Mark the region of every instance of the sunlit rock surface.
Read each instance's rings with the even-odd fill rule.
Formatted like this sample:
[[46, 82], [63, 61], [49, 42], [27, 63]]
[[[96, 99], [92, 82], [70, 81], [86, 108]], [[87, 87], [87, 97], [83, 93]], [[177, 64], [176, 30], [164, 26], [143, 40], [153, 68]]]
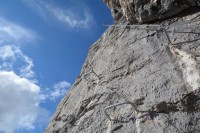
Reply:
[[[100, 39], [95, 42], [91, 47], [87, 58], [84, 64], [80, 75], [70, 90], [58, 106], [56, 111], [45, 133], [196, 133], [200, 132], [200, 25], [200, 13], [198, 8], [192, 8], [187, 10], [165, 20], [155, 22], [154, 24], [165, 25], [166, 33], [158, 27], [144, 27], [136, 28], [132, 26], [116, 27], [109, 27], [105, 32]], [[109, 117], [122, 121], [118, 122], [110, 121], [106, 116], [104, 110], [108, 106], [127, 101], [135, 103], [139, 112], [135, 112], [130, 105], [122, 105], [108, 110]], [[126, 17], [120, 17], [116, 24], [126, 24]], [[191, 1], [190, 4], [197, 4], [199, 1]], [[170, 40], [166, 39], [168, 34]], [[188, 24], [183, 24], [186, 22], [191, 22]], [[125, 4], [129, 1], [124, 0]], [[141, 20], [149, 20], [144, 18]], [[133, 16], [136, 13], [132, 12]], [[128, 0], [133, 2], [134, 0]]]

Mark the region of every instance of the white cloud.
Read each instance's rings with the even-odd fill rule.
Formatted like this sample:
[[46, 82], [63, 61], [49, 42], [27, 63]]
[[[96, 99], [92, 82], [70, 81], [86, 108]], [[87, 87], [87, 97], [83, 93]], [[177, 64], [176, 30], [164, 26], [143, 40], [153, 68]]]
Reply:
[[[34, 129], [34, 124], [36, 121], [38, 116], [46, 116], [47, 111], [39, 106], [40, 102], [41, 102], [40, 95], [40, 87], [28, 80], [17, 75], [12, 71], [8, 72], [9, 71], [0, 71], [0, 110], [1, 108], [0, 115], [0, 131], [4, 131], [6, 133], [12, 133], [16, 130], [21, 129]], [[43, 113], [45, 114], [40, 114]]]
[[71, 85], [69, 82], [65, 81], [60, 81], [62, 82], [56, 83], [53, 87], [53, 89], [50, 93], [49, 97], [50, 99], [54, 99], [64, 96]]
[[34, 71], [32, 70], [34, 65], [32, 59], [25, 55], [18, 46], [12, 45], [5, 45], [0, 47], [0, 132], [13, 133], [17, 130], [24, 129], [31, 130], [35, 128], [34, 125], [37, 123], [43, 124], [49, 121], [50, 116], [48, 111], [41, 107], [40, 108], [40, 103], [45, 103], [48, 99], [53, 101], [59, 98], [64, 96], [71, 85], [68, 81], [62, 81], [55, 84], [51, 89], [47, 90], [41, 88], [36, 84]]
[[33, 78], [34, 76], [34, 72], [32, 71], [33, 65], [32, 59], [31, 59], [27, 56], [23, 54], [20, 48], [14, 45], [5, 45], [0, 47], [0, 70], [2, 70], [13, 71], [11, 70], [19, 71], [20, 76], [27, 78]]
[[83, 15], [85, 17], [81, 18], [78, 14], [76, 14], [71, 10], [63, 10], [59, 8], [48, 6], [47, 7], [48, 11], [59, 21], [67, 25], [72, 28], [87, 28], [89, 27], [91, 22], [92, 22], [92, 17], [90, 13], [85, 11]]
[[36, 39], [36, 34], [32, 31], [21, 26], [11, 22], [1, 17], [0, 18], [0, 43], [11, 43], [9, 42], [19, 44], [22, 42], [31, 42]]
[[[41, 103], [50, 100], [55, 100], [65, 95], [66, 91], [70, 87], [70, 83], [63, 81], [58, 83], [53, 86], [51, 90], [45, 92], [44, 89], [40, 88], [37, 84], [37, 80], [33, 68], [34, 64], [31, 58], [24, 54], [21, 49], [19, 44], [30, 43], [34, 41], [38, 37], [34, 32], [19, 25], [9, 21], [1, 17], [0, 18], [0, 133], [14, 133], [15, 131], [26, 130], [31, 130], [37, 127], [34, 126], [39, 124], [37, 123], [43, 124], [49, 121], [50, 116], [48, 111], [42, 107], [41, 108]], [[15, 44], [13, 45], [6, 45], [8, 44]]]
[[48, 99], [52, 101], [54, 101], [58, 98], [62, 97], [66, 94], [68, 90], [71, 86], [71, 84], [69, 82], [65, 81], [61, 81], [59, 82], [54, 84], [54, 86], [50, 88], [46, 88], [45, 91], [44, 89], [41, 98], [41, 99], [45, 100], [49, 100]]
[[[54, 4], [52, 4], [45, 2], [42, 0], [33, 0], [35, 1], [29, 0], [23, 0], [24, 2], [30, 6], [43, 17], [45, 18], [52, 17], [56, 20], [62, 23], [68, 27], [71, 28], [84, 28], [82, 29], [88, 28], [91, 26], [94, 21], [92, 14], [88, 11], [90, 10], [83, 8], [78, 10], [82, 10], [81, 13], [77, 13], [73, 8], [69, 9], [64, 9], [59, 7]], [[47, 19], [50, 20], [51, 18]]]

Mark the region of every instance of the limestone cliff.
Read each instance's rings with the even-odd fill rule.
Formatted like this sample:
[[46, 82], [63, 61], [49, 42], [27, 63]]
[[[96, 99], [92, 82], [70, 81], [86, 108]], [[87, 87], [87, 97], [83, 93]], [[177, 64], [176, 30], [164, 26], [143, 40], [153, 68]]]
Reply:
[[[58, 106], [56, 111], [45, 133], [196, 133], [200, 132], [200, 25], [200, 17], [199, 0], [127, 0], [104, 0], [112, 10], [113, 15], [116, 19], [116, 26], [110, 26], [98, 41], [90, 47], [88, 56], [84, 64], [80, 75], [67, 94]], [[131, 25], [124, 26], [129, 20], [131, 24], [149, 22], [152, 24], [150, 25], [137, 26]], [[108, 106], [119, 103], [126, 103], [130, 103], [114, 107], [107, 108]], [[151, 7], [154, 3], [155, 12], [149, 12]], [[145, 6], [148, 11], [143, 11]]]

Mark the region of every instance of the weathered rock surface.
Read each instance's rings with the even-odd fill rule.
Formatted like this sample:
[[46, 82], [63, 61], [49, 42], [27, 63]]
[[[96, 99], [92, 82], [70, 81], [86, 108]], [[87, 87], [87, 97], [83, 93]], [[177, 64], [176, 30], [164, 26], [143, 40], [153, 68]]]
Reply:
[[104, 0], [108, 6], [111, 10], [113, 17], [117, 20], [119, 20], [120, 17], [124, 15], [127, 19], [128, 20], [133, 23], [142, 23], [160, 19], [163, 19], [173, 15], [175, 15], [181, 11], [190, 7], [200, 6], [200, 1], [198, 0]]
[[[188, 12], [188, 14], [180, 14], [176, 17], [157, 22], [157, 24], [168, 26], [166, 29], [172, 43], [169, 42], [166, 35], [163, 30], [159, 30], [154, 27], [148, 27], [141, 29], [129, 26], [123, 27], [109, 27], [99, 40], [90, 48], [88, 56], [84, 64], [80, 75], [68, 93], [58, 106], [56, 111], [45, 133], [196, 133], [200, 132], [200, 26], [200, 22], [196, 22], [188, 24], [180, 25], [182, 22], [200, 19], [200, 13], [198, 8], [196, 11]], [[140, 113], [132, 112], [130, 105], [123, 105], [110, 109], [108, 112], [111, 118], [119, 119], [127, 122], [117, 122], [109, 121], [103, 110], [108, 106], [125, 101], [135, 102], [139, 111], [145, 111]], [[124, 24], [126, 20], [122, 17], [117, 23]], [[140, 118], [138, 116], [146, 111], [146, 115]]]

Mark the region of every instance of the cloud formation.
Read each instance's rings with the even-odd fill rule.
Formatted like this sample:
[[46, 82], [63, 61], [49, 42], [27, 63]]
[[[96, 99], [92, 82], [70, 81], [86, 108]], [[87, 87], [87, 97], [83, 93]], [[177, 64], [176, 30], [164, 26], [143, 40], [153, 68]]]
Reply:
[[28, 29], [16, 24], [9, 21], [1, 17], [0, 18], [0, 46], [3, 43], [11, 43], [11, 42], [16, 44], [20, 44], [22, 42], [30, 42], [34, 40], [35, 40], [36, 36], [36, 34], [32, 31]]
[[45, 91], [36, 84], [35, 80], [35, 74], [33, 70], [32, 70], [34, 65], [32, 59], [30, 58], [21, 51], [20, 47], [13, 45], [5, 45], [0, 47], [0, 132], [2, 131], [6, 133], [13, 133], [17, 130], [25, 129], [27, 130], [31, 130], [35, 128], [34, 126], [36, 122], [42, 124], [49, 121], [50, 116], [48, 111], [40, 106], [40, 104], [45, 102], [48, 100], [54, 101], [56, 99], [64, 96], [71, 85], [68, 81], [62, 81], [55, 84], [50, 89]]
[[46, 100], [54, 101], [59, 98], [64, 96], [67, 92], [68, 90], [71, 86], [71, 84], [69, 82], [65, 81], [61, 81], [57, 83], [56, 83], [50, 88], [43, 89], [42, 92], [41, 98], [45, 101]]
[[82, 19], [78, 14], [76, 14], [71, 10], [63, 10], [59, 8], [48, 6], [47, 5], [47, 10], [59, 21], [67, 25], [72, 28], [87, 28], [89, 27], [91, 22], [92, 22], [92, 17], [89, 12], [84, 11], [83, 17]]
[[52, 4], [45, 2], [42, 0], [38, 1], [40, 0], [30, 1], [32, 0], [23, 0], [24, 2], [30, 6], [43, 17], [46, 18], [50, 17], [49, 18], [48, 21], [52, 17], [57, 21], [62, 23], [69, 28], [82, 28], [84, 29], [89, 28], [94, 21], [92, 14], [87, 10], [83, 8], [79, 10], [82, 10], [81, 13], [77, 13], [73, 8], [69, 9], [64, 9]]
[[33, 65], [32, 59], [25, 55], [18, 46], [12, 45], [5, 45], [0, 47], [0, 111], [0, 132], [2, 131], [6, 133], [13, 133], [17, 130], [25, 129], [30, 130], [34, 129], [34, 123], [41, 123], [38, 121], [38, 117], [42, 117], [45, 122], [49, 121], [50, 116], [48, 111], [39, 106], [42, 101], [41, 96], [41, 89], [38, 85], [33, 82], [35, 75], [33, 69], [32, 71]]
[[40, 87], [28, 80], [17, 75], [12, 71], [8, 72], [9, 71], [0, 71], [0, 85], [1, 83], [0, 90], [0, 110], [1, 108], [0, 115], [0, 132], [3, 131], [6, 133], [12, 133], [17, 130], [25, 128], [26, 129], [34, 129], [34, 124], [38, 116], [44, 116], [48, 115], [48, 111], [47, 111], [39, 106], [40, 102], [41, 102], [40, 95]]
[[51, 92], [50, 90], [49, 97], [49, 98], [55, 100], [57, 98], [64, 96], [71, 85], [69, 82], [65, 81], [60, 81], [62, 82], [57, 83], [53, 86], [53, 90]]
[[14, 45], [5, 45], [0, 47], [0, 70], [5, 70], [10, 71], [15, 70], [13, 71], [19, 72], [17, 73], [21, 75], [20, 76], [27, 78], [33, 78], [35, 74], [34, 73], [32, 69], [33, 68], [33, 64], [32, 59], [31, 59], [27, 56], [23, 54], [20, 48]]
[[[33, 69], [34, 65], [33, 60], [22, 52], [21, 47], [24, 46], [20, 44], [35, 42], [34, 41], [39, 37], [33, 31], [15, 23], [11, 22], [4, 18], [0, 17], [0, 133], [12, 133], [23, 130], [31, 130], [35, 129], [35, 125], [41, 125], [49, 121], [50, 117], [50, 112], [40, 105], [48, 100], [55, 100], [60, 97], [64, 96], [68, 89], [71, 85], [66, 81], [62, 81], [55, 84], [54, 86], [50, 87], [49, 91], [42, 91], [45, 90], [38, 85], [39, 82]], [[55, 18], [61, 12], [59, 9], [58, 14], [52, 10], [45, 9]], [[68, 25], [72, 27], [78, 25], [76, 21]], [[61, 18], [58, 20], [61, 21]], [[13, 45], [6, 45], [11, 44]], [[81, 23], [84, 24], [84, 22]]]

